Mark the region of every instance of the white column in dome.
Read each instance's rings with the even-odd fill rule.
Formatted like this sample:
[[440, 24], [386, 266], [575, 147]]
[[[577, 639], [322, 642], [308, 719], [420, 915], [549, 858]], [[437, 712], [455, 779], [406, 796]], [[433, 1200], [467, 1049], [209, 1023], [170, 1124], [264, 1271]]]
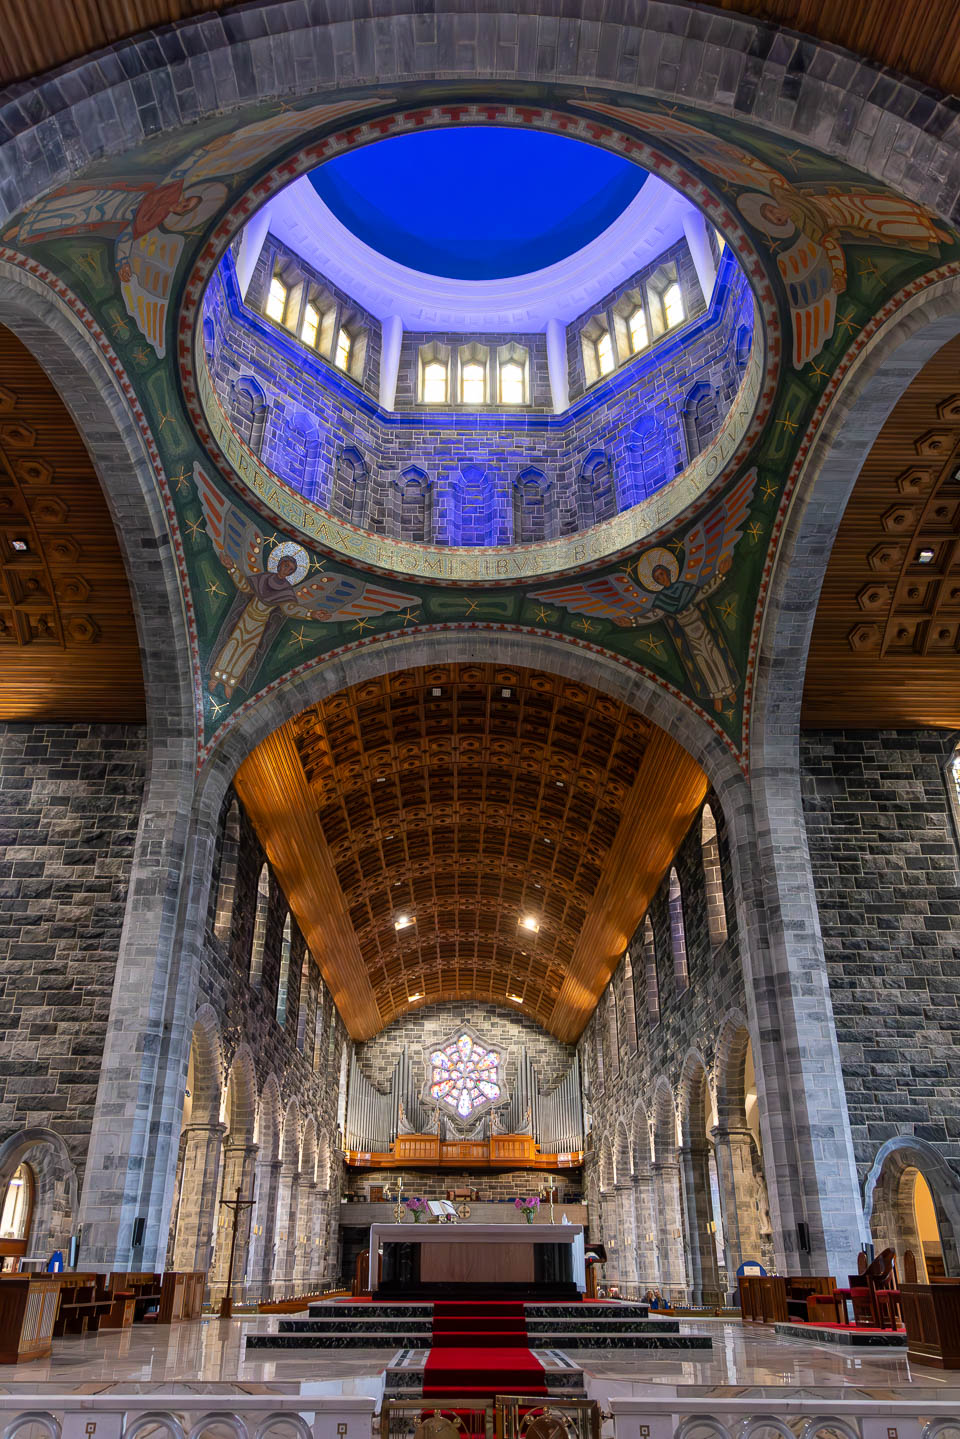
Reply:
[[546, 341], [548, 370], [554, 413], [565, 412], [569, 405], [568, 371], [566, 347], [566, 328], [558, 318], [552, 316], [546, 323]]
[[391, 411], [395, 409], [396, 390], [403, 331], [402, 318], [397, 315], [390, 315], [381, 320], [381, 333], [382, 337], [380, 371], [380, 403], [383, 408]]
[[693, 206], [686, 206], [683, 215], [683, 229], [706, 304], [710, 304], [717, 272], [717, 268], [710, 244], [706, 220], [701, 212]]
[[236, 269], [241, 298], [245, 297], [269, 229], [270, 211], [271, 207], [268, 203], [255, 213], [244, 227], [236, 262]]

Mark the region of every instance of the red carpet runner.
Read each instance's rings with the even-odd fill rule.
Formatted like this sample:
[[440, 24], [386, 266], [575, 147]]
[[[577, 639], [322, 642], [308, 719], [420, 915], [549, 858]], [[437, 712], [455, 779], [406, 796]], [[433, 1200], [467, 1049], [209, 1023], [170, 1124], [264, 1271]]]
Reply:
[[524, 1307], [521, 1302], [475, 1301], [442, 1301], [434, 1303], [432, 1347], [425, 1366], [423, 1392], [424, 1398], [446, 1395], [481, 1398], [501, 1394], [547, 1395], [543, 1368], [528, 1347]]

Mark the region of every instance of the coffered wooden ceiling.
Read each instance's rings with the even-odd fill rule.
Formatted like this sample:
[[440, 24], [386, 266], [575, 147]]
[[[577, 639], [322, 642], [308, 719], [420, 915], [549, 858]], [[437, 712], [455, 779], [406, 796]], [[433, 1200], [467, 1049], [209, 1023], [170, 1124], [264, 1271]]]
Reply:
[[10, 331], [0, 326], [0, 720], [139, 721], [145, 716], [142, 671], [129, 589], [114, 527], [95, 471], [71, 417], [39, 363]]
[[802, 722], [809, 727], [900, 728], [915, 726], [960, 727], [960, 336], [933, 356], [898, 402], [874, 444], [856, 484], [835, 541], [821, 595], [806, 672]]
[[[816, 0], [704, 0], [711, 7], [770, 22], [846, 48], [944, 91], [960, 92], [960, 9], [949, 0]], [[47, 0], [39, 7], [34, 0], [0, 0], [0, 84], [39, 73], [144, 30], [205, 13], [231, 8], [240, 0]]]
[[579, 684], [534, 671], [462, 664], [413, 669], [357, 686], [307, 710], [262, 743], [236, 774], [236, 786], [353, 1036], [368, 1037], [417, 1004], [472, 997], [520, 1008], [565, 1040], [579, 1035], [706, 792], [705, 774], [674, 740], [625, 706]]

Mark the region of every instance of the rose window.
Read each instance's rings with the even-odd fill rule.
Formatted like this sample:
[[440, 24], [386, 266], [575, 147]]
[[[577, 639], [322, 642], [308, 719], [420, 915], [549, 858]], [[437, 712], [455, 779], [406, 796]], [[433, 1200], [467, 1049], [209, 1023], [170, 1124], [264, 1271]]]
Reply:
[[500, 1064], [502, 1056], [497, 1049], [488, 1048], [466, 1033], [461, 1033], [458, 1037], [430, 1054], [431, 1072], [430, 1095], [433, 1100], [446, 1106], [465, 1120], [479, 1107], [501, 1100]]

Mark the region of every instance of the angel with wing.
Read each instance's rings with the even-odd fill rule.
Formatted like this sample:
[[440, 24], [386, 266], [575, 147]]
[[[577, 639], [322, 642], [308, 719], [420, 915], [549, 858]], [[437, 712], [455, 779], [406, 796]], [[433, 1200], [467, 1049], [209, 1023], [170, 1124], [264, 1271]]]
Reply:
[[721, 586], [731, 568], [734, 549], [741, 535], [755, 488], [758, 472], [750, 469], [733, 488], [687, 535], [682, 547], [683, 564], [673, 550], [659, 545], [642, 552], [630, 570], [536, 592], [533, 597], [571, 612], [603, 618], [625, 628], [641, 628], [662, 621], [676, 646], [695, 693], [709, 698], [716, 713], [735, 701], [739, 679], [726, 641], [704, 601]]
[[285, 617], [330, 622], [348, 619], [373, 618], [408, 604], [406, 596], [346, 574], [321, 574], [307, 580], [310, 561], [306, 548], [291, 539], [273, 544], [264, 567], [260, 559], [266, 539], [249, 519], [214, 486], [199, 464], [194, 464], [194, 475], [207, 533], [239, 592], [218, 634], [208, 687], [212, 693], [219, 684], [228, 700], [240, 683], [249, 691], [272, 641]]

